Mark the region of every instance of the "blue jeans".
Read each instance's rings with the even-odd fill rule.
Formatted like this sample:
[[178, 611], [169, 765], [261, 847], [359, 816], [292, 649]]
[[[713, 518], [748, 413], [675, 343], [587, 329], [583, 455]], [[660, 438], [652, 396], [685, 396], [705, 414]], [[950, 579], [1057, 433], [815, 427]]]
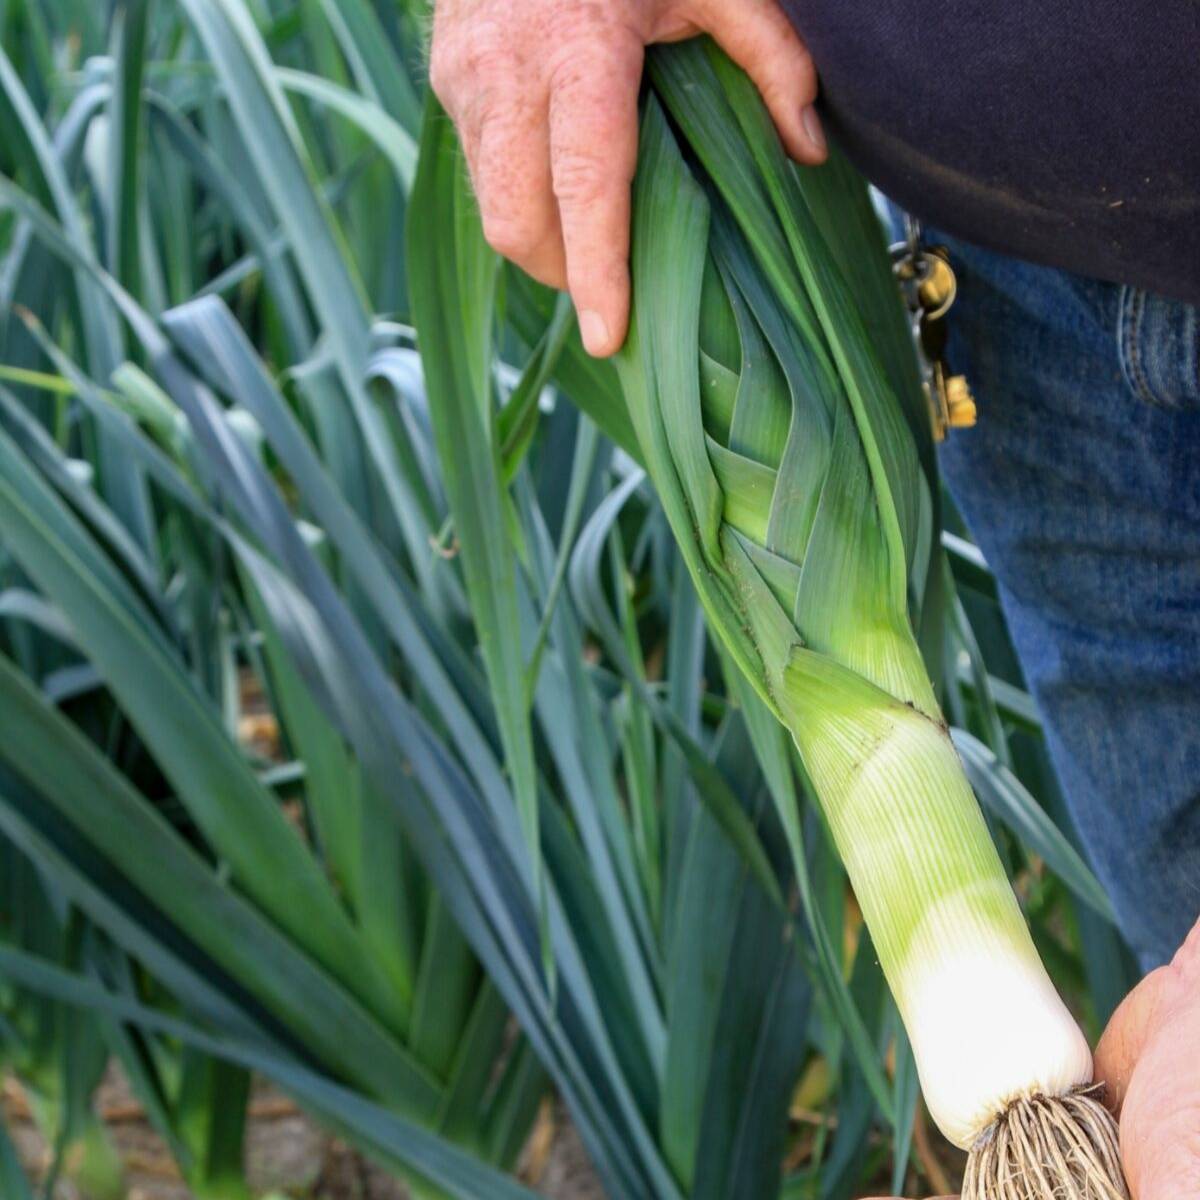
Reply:
[[949, 319], [949, 362], [967, 375], [979, 405], [979, 424], [972, 430], [952, 432], [940, 455], [946, 482], [1000, 585], [1001, 600], [1028, 685], [1041, 711], [1053, 763], [1092, 864], [1111, 896], [1125, 935], [1147, 970], [1171, 957], [1200, 913], [1200, 308], [1009, 258], [930, 232], [929, 241], [948, 244], [961, 289]]

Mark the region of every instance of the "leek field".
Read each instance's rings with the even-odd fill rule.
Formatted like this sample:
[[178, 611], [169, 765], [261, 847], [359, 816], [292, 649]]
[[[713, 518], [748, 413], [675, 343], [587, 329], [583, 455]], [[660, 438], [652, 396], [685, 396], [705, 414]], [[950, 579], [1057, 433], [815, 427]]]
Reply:
[[[451, 127], [427, 91], [421, 0], [0, 0], [0, 1064], [8, 1119], [19, 1101], [46, 1153], [24, 1162], [0, 1120], [0, 1198], [139, 1196], [95, 1094], [118, 1071], [184, 1192], [204, 1200], [250, 1200], [244, 1155], [253, 1086], [270, 1085], [419, 1199], [518, 1200], [545, 1193], [539, 1145], [570, 1122], [603, 1195], [622, 1200], [842, 1200], [884, 1192], [920, 1197], [958, 1189], [965, 1157], [937, 1134], [920, 1096], [914, 1055], [802, 759], [693, 579], [697, 564], [628, 388], [636, 370], [585, 356], [569, 303], [504, 264], [485, 246]], [[1137, 977], [1104, 895], [1077, 851], [985, 563], [938, 487], [921, 410], [910, 408], [919, 508], [920, 618], [905, 635], [920, 654], [1041, 959], [1090, 1040]], [[833, 162], [805, 194], [858, 198], [821, 211], [837, 271], [874, 329], [903, 329], [876, 219], [847, 166]], [[671, 74], [709, 62], [695, 45], [659, 59], [643, 147], [687, 124]], [[709, 438], [726, 500], [722, 538], [754, 530], [754, 466]], [[637, 251], [635, 303], [670, 294], [690, 250], [666, 234]], [[718, 319], [701, 327], [705, 425], [731, 442], [720, 343]], [[754, 257], [714, 216], [714, 260], [734, 278]], [[860, 351], [905, 377], [907, 341], [883, 335]], [[343, 1200], [359, 1192], [293, 1191]]]

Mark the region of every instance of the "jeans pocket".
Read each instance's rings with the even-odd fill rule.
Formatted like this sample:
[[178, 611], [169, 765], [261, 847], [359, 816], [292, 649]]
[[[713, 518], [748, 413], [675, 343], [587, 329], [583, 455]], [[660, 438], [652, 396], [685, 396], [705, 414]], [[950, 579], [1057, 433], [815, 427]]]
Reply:
[[1170, 410], [1200, 410], [1200, 311], [1198, 307], [1127, 286], [1121, 289], [1118, 308], [1118, 352], [1123, 375], [1132, 392], [1147, 403]]

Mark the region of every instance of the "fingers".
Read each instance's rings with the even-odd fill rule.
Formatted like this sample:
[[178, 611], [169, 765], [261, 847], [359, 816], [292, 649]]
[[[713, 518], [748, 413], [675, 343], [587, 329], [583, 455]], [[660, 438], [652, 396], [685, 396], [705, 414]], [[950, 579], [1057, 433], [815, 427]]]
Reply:
[[567, 279], [564, 247], [552, 188], [549, 139], [545, 120], [540, 111], [514, 97], [494, 111], [482, 126], [474, 153], [466, 152], [481, 215], [484, 235], [491, 247], [543, 283], [556, 288], [565, 288]]
[[1163, 971], [1155, 1012], [1124, 1095], [1121, 1122], [1122, 1155], [1132, 1193], [1139, 1200], [1173, 1200], [1200, 1195], [1200, 991], [1196, 988], [1199, 964], [1193, 962], [1191, 971], [1178, 961]]
[[1154, 1022], [1168, 968], [1160, 968], [1144, 978], [1122, 1002], [1113, 1015], [1097, 1046], [1094, 1057], [1094, 1077], [1106, 1085], [1105, 1103], [1116, 1113], [1120, 1112], [1135, 1066], [1140, 1058]]
[[1128, 1181], [1135, 1200], [1172, 1200], [1200, 1196], [1200, 1084], [1196, 1064], [1200, 1062], [1200, 1003], [1194, 1002], [1190, 1011], [1177, 1011], [1160, 1030], [1149, 1038], [1126, 1093], [1121, 1119], [1121, 1148]]
[[1134, 1071], [1151, 1037], [1158, 1037], [1163, 1026], [1173, 1019], [1178, 1009], [1189, 1008], [1192, 1001], [1200, 1012], [1200, 921], [1198, 921], [1171, 963], [1148, 974], [1124, 1000], [1113, 1015], [1098, 1044], [1094, 1057], [1094, 1076], [1108, 1085], [1107, 1103], [1116, 1112], [1120, 1111]]
[[430, 83], [457, 127], [479, 207], [485, 237], [497, 252], [513, 260], [535, 278], [554, 287], [566, 286], [565, 259], [550, 177], [544, 89], [530, 89], [523, 45], [498, 24], [457, 15], [455, 4], [437, 5], [430, 68]]
[[663, 0], [658, 4], [617, 0], [611, 5], [559, 0], [530, 0], [518, 7], [498, 0], [440, 0], [435, 9], [429, 81], [459, 130], [488, 243], [542, 282], [571, 290], [585, 347], [597, 356], [618, 350], [627, 332], [629, 307], [630, 189], [636, 163], [637, 99], [645, 43], [708, 31], [748, 73], [762, 94], [790, 155], [811, 164], [825, 158], [825, 143], [814, 108], [817, 80], [810, 55], [775, 0]]
[[1200, 1062], [1200, 923], [1170, 964], [1153, 972], [1138, 985], [1113, 1016], [1096, 1052], [1096, 1077], [1108, 1081], [1114, 1105], [1120, 1107], [1122, 1159], [1135, 1200], [1174, 1200], [1182, 1196], [1200, 1196], [1200, 1074], [1195, 1065]]
[[485, 238], [494, 249], [547, 285], [570, 288], [585, 346], [594, 355], [609, 355], [621, 347], [628, 324], [630, 188], [636, 161], [637, 101], [644, 47], [634, 24], [622, 23], [597, 6], [546, 6], [539, 22], [528, 11], [525, 34], [511, 22], [490, 22], [450, 0], [436, 7], [430, 82], [457, 126], [479, 206]]
[[630, 191], [637, 157], [637, 91], [642, 65], [642, 46], [636, 39], [620, 37], [562, 59], [551, 83], [549, 119], [550, 168], [566, 254], [567, 283], [578, 314], [580, 330], [587, 351], [605, 357], [619, 349], [625, 338], [630, 303], [629, 258], [631, 207]]
[[776, 0], [741, 0], [736, 5], [726, 0], [697, 0], [690, 6], [695, 19], [747, 73], [759, 89], [789, 154], [797, 161], [810, 164], [823, 162], [827, 152], [822, 126], [813, 106], [818, 90], [817, 72], [807, 48]]

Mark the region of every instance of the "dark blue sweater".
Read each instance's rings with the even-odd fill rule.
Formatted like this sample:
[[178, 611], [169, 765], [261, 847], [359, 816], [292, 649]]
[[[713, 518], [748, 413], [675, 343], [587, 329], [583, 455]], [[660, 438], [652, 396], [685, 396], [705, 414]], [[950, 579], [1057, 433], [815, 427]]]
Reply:
[[834, 136], [871, 180], [915, 214], [955, 235], [1022, 258], [1200, 303], [1200, 0], [866, 0], [784, 0], [815, 58], [822, 80], [822, 115]]

